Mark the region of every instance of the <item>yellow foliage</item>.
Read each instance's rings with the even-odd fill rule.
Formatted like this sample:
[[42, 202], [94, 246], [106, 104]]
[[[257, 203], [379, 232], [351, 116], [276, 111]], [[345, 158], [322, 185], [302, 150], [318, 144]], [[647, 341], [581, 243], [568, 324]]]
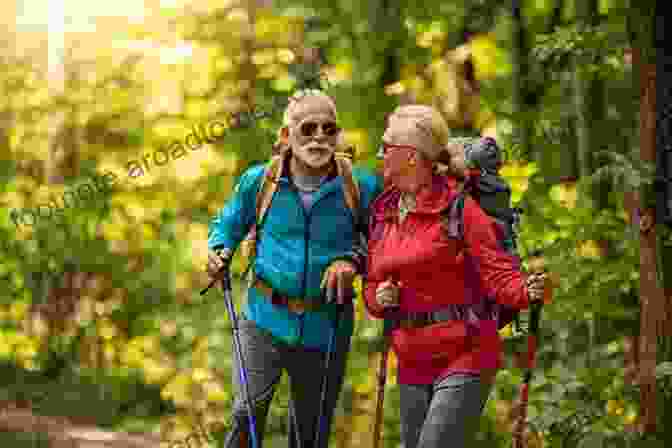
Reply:
[[232, 59], [224, 55], [220, 55], [214, 62], [214, 67], [216, 71], [226, 73], [231, 72], [235, 69], [235, 65]]
[[277, 63], [268, 63], [261, 66], [257, 76], [263, 79], [288, 78], [288, 74], [285, 66]]
[[102, 318], [104, 319], [99, 320], [97, 326], [98, 333], [101, 337], [107, 341], [109, 341], [119, 334], [119, 332], [115, 325], [108, 319]]
[[386, 95], [392, 96], [393, 95], [399, 95], [403, 94], [406, 90], [404, 84], [400, 82], [396, 82], [396, 83], [385, 86], [384, 90]]
[[602, 254], [602, 249], [595, 240], [589, 240], [582, 243], [577, 249], [577, 255], [583, 257], [593, 259], [599, 259]]
[[192, 378], [195, 383], [202, 383], [214, 377], [213, 373], [203, 368], [198, 367], [192, 370]]
[[439, 24], [437, 23], [433, 28], [426, 32], [420, 33], [416, 36], [416, 42], [419, 47], [425, 48], [429, 48], [437, 45], [446, 37], [446, 32], [438, 28]]
[[35, 371], [39, 369], [39, 365], [32, 359], [24, 359], [19, 361], [19, 364], [25, 369], [31, 371]]
[[509, 324], [507, 325], [501, 329], [499, 331], [500, 336], [504, 338], [508, 338], [512, 336], [513, 335], [513, 331], [512, 324]]
[[276, 57], [276, 53], [275, 49], [270, 48], [268, 49], [264, 49], [256, 51], [252, 54], [252, 63], [255, 65], [267, 65], [275, 62]]
[[137, 367], [141, 365], [145, 357], [144, 354], [140, 348], [132, 344], [129, 344], [124, 347], [124, 350], [121, 355], [121, 361], [129, 366], [133, 367]]
[[149, 384], [162, 384], [172, 376], [174, 375], [175, 371], [171, 366], [162, 364], [153, 359], [145, 359], [142, 365], [145, 378]]
[[338, 63], [326, 70], [326, 74], [328, 78], [330, 83], [335, 84], [344, 81], [353, 79], [354, 68], [352, 62], [348, 60], [345, 60]]
[[49, 328], [48, 324], [46, 320], [42, 315], [37, 313], [32, 316], [32, 318], [30, 323], [31, 327], [32, 333], [38, 337], [41, 338], [45, 336], [49, 333]]
[[291, 24], [287, 17], [280, 17], [276, 15], [258, 15], [256, 18], [254, 32], [257, 39], [261, 40], [272, 41], [278, 38], [287, 40], [287, 31]]
[[563, 206], [571, 209], [575, 208], [577, 200], [577, 187], [575, 181], [570, 183], [563, 183], [555, 185], [552, 187], [549, 193], [550, 197], [554, 202], [558, 203]]
[[20, 360], [29, 360], [34, 358], [37, 354], [39, 350], [40, 343], [36, 340], [28, 340], [16, 345], [15, 350], [16, 357]]
[[482, 34], [474, 37], [470, 41], [470, 47], [472, 59], [474, 66], [476, 79], [480, 80], [491, 79], [495, 77], [501, 67], [498, 67], [498, 62], [500, 50], [498, 48], [493, 34]]
[[117, 353], [117, 348], [114, 344], [113, 342], [108, 341], [104, 343], [103, 348], [103, 353], [105, 358], [108, 362], [112, 362], [116, 357]]
[[191, 278], [188, 272], [178, 272], [175, 276], [175, 286], [177, 290], [182, 290], [189, 289], [191, 286]]
[[218, 383], [214, 381], [208, 381], [203, 385], [206, 395], [207, 401], [212, 402], [223, 402], [229, 399], [230, 393], [223, 387]]
[[495, 115], [491, 111], [481, 107], [477, 98], [478, 97], [474, 97], [474, 101], [472, 102], [474, 111], [474, 115], [473, 122], [474, 127], [481, 130], [481, 135], [484, 136], [483, 129], [487, 127], [493, 126], [495, 121]]
[[236, 8], [231, 10], [225, 19], [236, 24], [240, 24], [248, 22], [249, 18], [248, 14], [246, 10], [242, 8]]
[[356, 155], [368, 152], [368, 134], [366, 129], [358, 128], [356, 129], [350, 129], [345, 131], [344, 136], [346, 141], [354, 146], [356, 150]]
[[525, 164], [515, 161], [503, 165], [499, 173], [510, 183], [512, 190], [512, 195], [511, 202], [514, 204], [518, 202], [522, 199], [522, 195], [526, 192], [529, 186], [529, 178], [539, 170], [535, 162]]
[[33, 178], [28, 176], [22, 175], [18, 175], [13, 179], [13, 183], [15, 187], [16, 191], [31, 194], [39, 188], [38, 182]]
[[610, 415], [619, 415], [619, 412], [622, 413], [622, 411], [624, 403], [620, 400], [615, 400], [611, 399], [613, 400], [608, 400], [606, 404], [606, 412]]
[[[0, 337], [0, 359], [7, 359], [13, 352], [13, 348], [12, 346], [6, 338], [2, 337]], [[0, 335], [4, 335], [1, 332]]]
[[624, 417], [624, 423], [628, 425], [630, 425], [635, 424], [638, 418], [638, 414], [635, 412], [631, 410]]
[[30, 304], [26, 301], [18, 300], [13, 302], [10, 306], [9, 311], [9, 315], [12, 320], [17, 323], [23, 320], [26, 315], [29, 308], [30, 308]]

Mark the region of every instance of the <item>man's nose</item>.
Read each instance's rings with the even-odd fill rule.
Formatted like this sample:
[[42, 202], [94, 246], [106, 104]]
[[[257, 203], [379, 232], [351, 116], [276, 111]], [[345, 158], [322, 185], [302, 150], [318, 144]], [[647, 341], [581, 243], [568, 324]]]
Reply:
[[328, 136], [325, 132], [324, 128], [322, 126], [318, 126], [316, 130], [316, 132], [314, 138], [318, 140], [325, 140], [329, 137]]

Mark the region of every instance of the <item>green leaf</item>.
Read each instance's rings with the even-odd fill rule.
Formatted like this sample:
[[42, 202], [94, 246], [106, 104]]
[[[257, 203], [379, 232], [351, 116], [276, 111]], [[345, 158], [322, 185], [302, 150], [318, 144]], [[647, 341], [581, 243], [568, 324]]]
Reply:
[[286, 76], [281, 78], [275, 79], [271, 82], [272, 88], [277, 91], [286, 92], [290, 92], [294, 88], [296, 84], [296, 80], [294, 78]]
[[672, 376], [672, 362], [667, 361], [669, 362], [664, 362], [660, 364], [656, 367], [656, 378], [661, 378], [669, 376]]

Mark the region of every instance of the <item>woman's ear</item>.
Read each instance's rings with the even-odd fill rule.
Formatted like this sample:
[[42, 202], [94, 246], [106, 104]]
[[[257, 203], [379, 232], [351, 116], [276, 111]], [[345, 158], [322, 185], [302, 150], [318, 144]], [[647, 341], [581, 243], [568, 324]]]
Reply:
[[409, 154], [408, 161], [409, 165], [413, 166], [419, 164], [420, 160], [419, 153], [416, 151], [410, 151]]
[[289, 137], [289, 129], [287, 126], [283, 126], [280, 131], [280, 137], [283, 142], [284, 143], [288, 143]]

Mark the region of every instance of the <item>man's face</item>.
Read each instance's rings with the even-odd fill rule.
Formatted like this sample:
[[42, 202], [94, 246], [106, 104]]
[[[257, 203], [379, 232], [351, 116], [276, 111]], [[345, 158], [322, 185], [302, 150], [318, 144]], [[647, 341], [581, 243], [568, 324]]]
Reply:
[[336, 123], [334, 114], [329, 104], [325, 100], [318, 97], [307, 97], [302, 99], [293, 118], [294, 122], [289, 127], [289, 141], [294, 155], [302, 162], [312, 168], [319, 169], [330, 163], [336, 149], [339, 135], [341, 131]]

